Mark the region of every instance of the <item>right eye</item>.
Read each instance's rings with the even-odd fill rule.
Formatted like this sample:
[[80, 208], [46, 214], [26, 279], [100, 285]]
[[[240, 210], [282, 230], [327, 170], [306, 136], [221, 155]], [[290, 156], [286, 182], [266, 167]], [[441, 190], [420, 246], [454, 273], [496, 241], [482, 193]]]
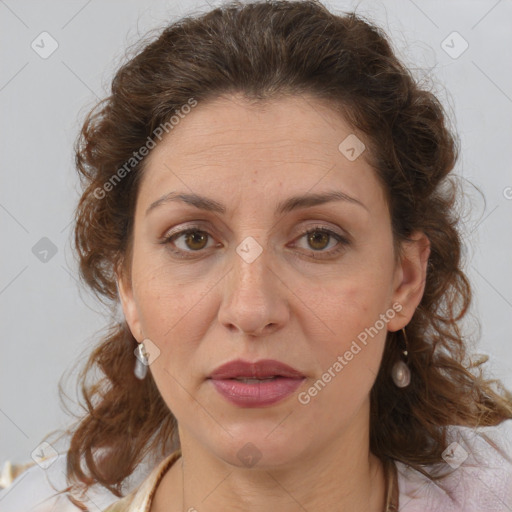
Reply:
[[[192, 227], [171, 233], [165, 236], [161, 243], [170, 246], [169, 248], [173, 253], [182, 255], [186, 253], [190, 253], [199, 252], [206, 248], [206, 244], [211, 235], [197, 226], [192, 226]], [[177, 241], [183, 244], [182, 247], [177, 246]]]

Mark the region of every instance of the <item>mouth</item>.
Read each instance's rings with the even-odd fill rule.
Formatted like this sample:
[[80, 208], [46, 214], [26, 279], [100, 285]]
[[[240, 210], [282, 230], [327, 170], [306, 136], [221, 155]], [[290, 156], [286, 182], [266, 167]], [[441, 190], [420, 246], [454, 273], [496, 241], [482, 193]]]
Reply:
[[288, 365], [274, 360], [264, 360], [252, 363], [240, 360], [236, 360], [221, 366], [214, 371], [209, 378], [217, 392], [230, 403], [240, 407], [263, 407], [270, 406], [287, 398], [299, 387], [306, 378], [302, 373]]

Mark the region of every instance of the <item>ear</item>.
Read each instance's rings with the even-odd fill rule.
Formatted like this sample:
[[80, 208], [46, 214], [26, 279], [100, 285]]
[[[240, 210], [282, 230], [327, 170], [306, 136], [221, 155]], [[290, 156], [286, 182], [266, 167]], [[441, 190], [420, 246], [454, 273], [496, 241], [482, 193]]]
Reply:
[[123, 271], [115, 270], [116, 278], [119, 296], [124, 315], [131, 332], [135, 339], [139, 342], [143, 341], [141, 326], [137, 305], [134, 295], [130, 277], [125, 275]]
[[427, 236], [422, 232], [416, 231], [411, 235], [407, 241], [402, 242], [401, 247], [401, 257], [395, 272], [393, 298], [392, 303], [398, 303], [403, 307], [393, 319], [388, 322], [388, 330], [393, 332], [401, 329], [409, 323], [413, 315], [423, 296], [426, 282], [426, 277], [428, 261], [430, 253], [430, 242]]

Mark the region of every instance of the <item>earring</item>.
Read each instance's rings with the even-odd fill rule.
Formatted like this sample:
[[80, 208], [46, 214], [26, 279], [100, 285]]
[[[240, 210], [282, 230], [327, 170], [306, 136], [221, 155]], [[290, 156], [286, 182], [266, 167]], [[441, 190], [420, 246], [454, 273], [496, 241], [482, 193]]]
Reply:
[[[411, 373], [407, 363], [400, 359], [393, 365], [392, 372], [392, 377], [393, 381], [397, 387], [402, 388], [406, 387], [409, 385], [411, 377]], [[407, 348], [407, 337], [404, 329], [402, 329], [404, 340], [405, 346], [405, 350], [401, 351], [403, 355], [407, 358], [408, 353]]]
[[134, 370], [134, 374], [138, 379], [142, 380], [146, 377], [147, 373], [147, 369], [149, 364], [148, 356], [143, 342], [140, 342], [134, 352], [136, 359]]

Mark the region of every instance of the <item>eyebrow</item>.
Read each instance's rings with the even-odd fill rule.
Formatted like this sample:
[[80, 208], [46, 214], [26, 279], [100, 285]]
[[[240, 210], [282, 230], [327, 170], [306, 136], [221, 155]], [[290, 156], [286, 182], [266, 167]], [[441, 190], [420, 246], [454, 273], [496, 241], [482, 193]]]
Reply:
[[[291, 211], [315, 206], [334, 201], [344, 201], [358, 205], [369, 211], [367, 207], [360, 201], [340, 191], [328, 191], [330, 192], [308, 194], [292, 196], [278, 204], [275, 210], [275, 215], [287, 213]], [[161, 197], [152, 203], [146, 211], [146, 215], [159, 206], [171, 202], [184, 202], [202, 210], [221, 214], [225, 214], [226, 208], [223, 204], [210, 198], [193, 193], [183, 193], [171, 192]]]

